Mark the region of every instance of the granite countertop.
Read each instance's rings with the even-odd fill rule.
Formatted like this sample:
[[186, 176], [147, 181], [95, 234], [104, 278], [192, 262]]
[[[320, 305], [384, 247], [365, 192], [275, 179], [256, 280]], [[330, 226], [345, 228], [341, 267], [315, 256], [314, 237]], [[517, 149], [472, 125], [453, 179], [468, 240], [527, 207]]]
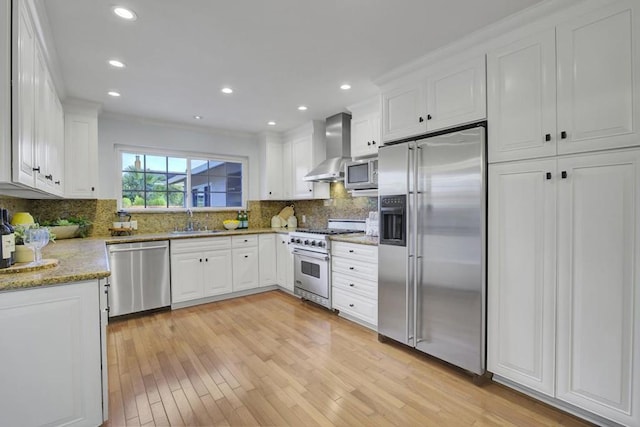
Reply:
[[331, 241], [336, 241], [352, 243], [367, 245], [378, 246], [379, 240], [377, 236], [368, 236], [361, 233], [353, 234], [347, 234], [331, 236]]
[[[4, 274], [0, 274], [0, 292], [80, 281], [104, 278], [111, 275], [109, 265], [106, 244], [130, 243], [135, 242], [183, 239], [269, 233], [287, 234], [295, 229], [277, 228], [259, 228], [261, 229], [221, 230], [215, 233], [207, 232], [188, 234], [159, 233], [153, 234], [141, 234], [129, 236], [123, 236], [61, 240], [46, 246], [43, 250], [43, 258], [60, 260], [57, 266], [34, 271]], [[378, 238], [359, 233], [333, 236], [331, 240], [370, 245], [378, 245]]]
[[43, 250], [43, 259], [59, 259], [59, 264], [54, 267], [32, 271], [8, 274], [0, 274], [0, 292], [28, 288], [109, 277], [110, 273], [108, 258], [104, 239], [88, 238], [90, 239], [73, 239], [63, 240], [47, 245]]
[[218, 230], [179, 234], [175, 234], [171, 232], [150, 234], [136, 234], [128, 236], [119, 236], [105, 237], [104, 240], [107, 244], [130, 243], [148, 241], [171, 240], [198, 238], [227, 236], [253, 234], [262, 234], [271, 233], [288, 234], [290, 230], [286, 228], [258, 228], [254, 229], [228, 230]]

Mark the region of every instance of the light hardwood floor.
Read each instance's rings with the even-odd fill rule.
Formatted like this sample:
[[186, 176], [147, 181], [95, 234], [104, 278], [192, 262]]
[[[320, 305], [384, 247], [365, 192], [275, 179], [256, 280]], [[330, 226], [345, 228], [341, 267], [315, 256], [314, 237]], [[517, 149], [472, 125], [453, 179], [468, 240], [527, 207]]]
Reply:
[[399, 345], [378, 342], [376, 333], [279, 291], [266, 293], [110, 323], [108, 327], [109, 388], [110, 406], [108, 426], [142, 425], [323, 426], [457, 426], [514, 425], [518, 426], [587, 425], [579, 420], [494, 383], [479, 387], [472, 383], [470, 376], [440, 362]]

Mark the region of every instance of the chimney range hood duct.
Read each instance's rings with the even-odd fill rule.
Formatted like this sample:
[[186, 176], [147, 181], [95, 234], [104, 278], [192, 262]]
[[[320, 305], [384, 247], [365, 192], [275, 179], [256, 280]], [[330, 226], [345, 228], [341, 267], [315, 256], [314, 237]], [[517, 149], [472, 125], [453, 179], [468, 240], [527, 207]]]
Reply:
[[350, 128], [351, 116], [345, 113], [340, 113], [326, 119], [326, 159], [310, 171], [304, 178], [305, 181], [320, 182], [330, 182], [339, 181], [344, 179], [344, 166], [345, 162], [351, 160], [350, 151], [350, 144], [351, 130]]

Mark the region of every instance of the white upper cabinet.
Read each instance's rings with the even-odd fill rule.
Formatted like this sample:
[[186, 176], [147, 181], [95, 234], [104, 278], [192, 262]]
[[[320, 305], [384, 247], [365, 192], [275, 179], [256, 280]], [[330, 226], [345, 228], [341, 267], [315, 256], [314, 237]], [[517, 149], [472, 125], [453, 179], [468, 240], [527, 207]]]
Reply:
[[0, 182], [12, 182], [11, 159], [11, 62], [11, 13], [10, 2], [5, 0], [0, 3], [0, 158], [4, 159], [0, 161]]
[[640, 122], [640, 42], [640, 20], [635, 16], [639, 11], [638, 2], [625, 0], [568, 21], [557, 27], [558, 83], [558, 130], [560, 134], [558, 154], [571, 153], [635, 145], [639, 144], [637, 127]]
[[18, 183], [33, 187], [35, 186], [35, 149], [36, 145], [35, 126], [36, 102], [36, 40], [33, 25], [28, 8], [27, 2], [14, 2], [15, 6], [13, 10], [14, 18], [13, 47], [13, 95], [12, 99], [13, 123], [13, 180]]
[[[59, 101], [45, 58], [45, 49], [36, 36], [34, 16], [28, 2], [14, 1], [13, 5], [12, 62], [12, 86], [11, 91], [12, 107], [12, 145], [11, 154], [12, 172], [10, 180], [24, 188], [37, 189], [32, 195], [45, 194], [62, 196], [63, 152], [60, 140], [60, 129], [63, 118], [60, 114]], [[7, 158], [3, 163], [7, 167], [9, 162]], [[9, 176], [3, 175], [3, 180], [7, 180]]]
[[280, 137], [276, 134], [268, 133], [260, 135], [260, 161], [261, 179], [260, 184], [261, 200], [281, 200], [284, 198], [283, 177], [283, 144]]
[[416, 82], [412, 84], [405, 84], [383, 91], [382, 96], [382, 133], [383, 141], [391, 141], [421, 134], [426, 132], [426, 84], [423, 82]]
[[480, 120], [486, 118], [486, 71], [484, 55], [460, 63], [429, 69], [425, 79], [415, 79], [411, 82], [392, 83], [382, 90], [382, 137], [385, 142], [396, 140]]
[[321, 121], [312, 121], [285, 134], [282, 157], [283, 188], [284, 192], [282, 199], [288, 200], [295, 199], [329, 199], [329, 183], [309, 182], [303, 180], [305, 176], [326, 157], [325, 146], [325, 124]]
[[488, 55], [488, 79], [489, 83], [488, 106], [489, 135], [488, 152], [489, 162], [513, 160], [625, 147], [640, 144], [637, 128], [640, 121], [640, 44], [634, 41], [640, 32], [639, 20], [635, 17], [638, 9], [637, 2], [621, 0], [569, 20], [546, 32], [492, 51]]
[[437, 130], [471, 122], [482, 120], [486, 118], [486, 81], [485, 58], [482, 56], [456, 66], [447, 68], [437, 73], [430, 75], [427, 80], [427, 131]]
[[291, 141], [291, 145], [292, 185], [292, 198], [300, 199], [309, 198], [313, 198], [313, 182], [304, 181], [304, 177], [307, 175], [314, 165], [310, 154], [312, 150], [312, 140], [311, 136], [305, 136]]
[[65, 158], [65, 194], [67, 198], [97, 198], [98, 169], [98, 144], [97, 127], [98, 108], [94, 105], [70, 105], [65, 105], [65, 150], [67, 154]]
[[488, 116], [489, 120], [488, 133], [488, 158], [493, 162], [535, 157], [552, 156], [556, 154], [556, 114], [555, 55], [555, 32], [551, 30], [542, 34], [519, 41], [489, 53], [487, 57], [488, 81]]
[[380, 100], [378, 96], [373, 99], [354, 106], [348, 107], [348, 110], [352, 112], [351, 127], [351, 141], [350, 152], [352, 158], [357, 158], [377, 155], [378, 151], [378, 147], [382, 144], [380, 121]]

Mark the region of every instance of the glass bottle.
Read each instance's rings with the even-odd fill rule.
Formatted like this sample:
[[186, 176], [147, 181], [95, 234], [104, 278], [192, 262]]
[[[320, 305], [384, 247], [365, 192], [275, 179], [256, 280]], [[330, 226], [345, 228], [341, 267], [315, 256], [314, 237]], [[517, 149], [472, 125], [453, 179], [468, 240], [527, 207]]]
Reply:
[[11, 266], [11, 242], [12, 234], [9, 228], [5, 224], [3, 220], [0, 220], [0, 237], [1, 241], [0, 250], [0, 269], [4, 269]]
[[2, 211], [2, 221], [7, 228], [9, 229], [11, 238], [10, 245], [10, 265], [15, 265], [15, 231], [14, 227], [10, 223], [8, 217], [8, 210], [3, 208]]
[[245, 211], [243, 211], [243, 228], [248, 229], [248, 213]]

